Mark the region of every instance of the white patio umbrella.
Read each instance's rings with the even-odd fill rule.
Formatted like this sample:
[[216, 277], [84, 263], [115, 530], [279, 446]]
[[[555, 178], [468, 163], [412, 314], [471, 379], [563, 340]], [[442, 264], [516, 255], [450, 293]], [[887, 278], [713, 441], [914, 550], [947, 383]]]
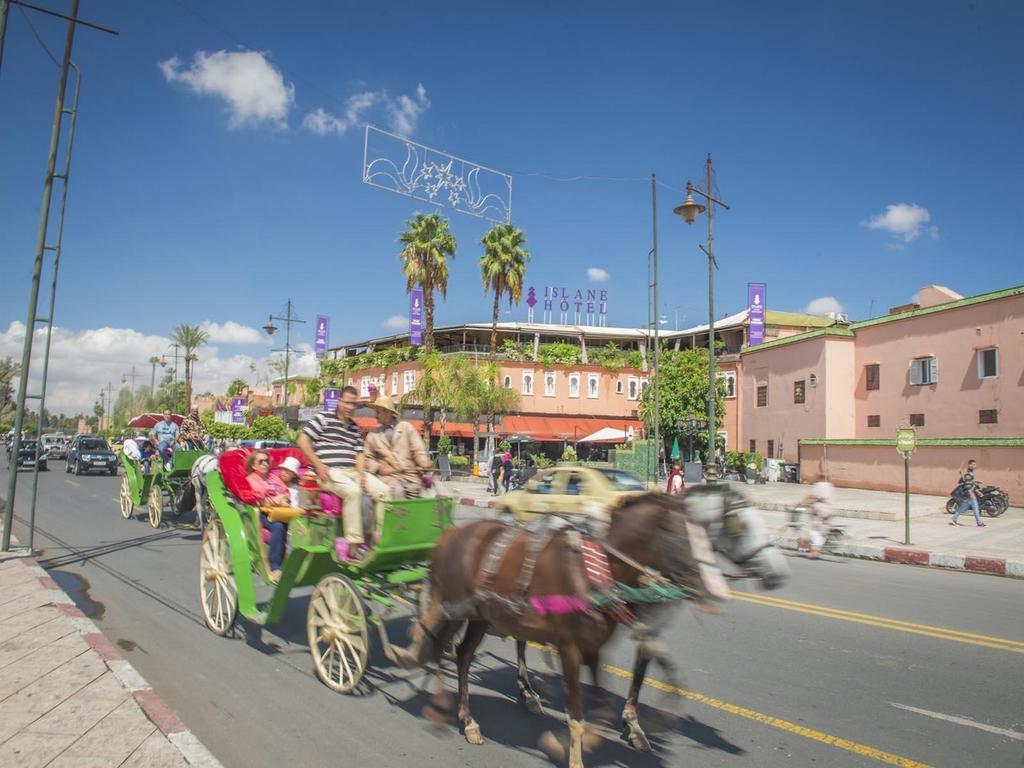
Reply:
[[581, 438], [578, 442], [610, 442], [621, 443], [626, 441], [626, 434], [624, 430], [609, 427], [605, 427], [585, 437]]

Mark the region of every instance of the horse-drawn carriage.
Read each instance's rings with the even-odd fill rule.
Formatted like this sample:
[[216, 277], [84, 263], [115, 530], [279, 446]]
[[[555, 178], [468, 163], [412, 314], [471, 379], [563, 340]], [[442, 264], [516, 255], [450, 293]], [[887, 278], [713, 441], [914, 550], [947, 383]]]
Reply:
[[198, 450], [178, 450], [173, 453], [166, 467], [160, 457], [152, 456], [147, 472], [142, 460], [122, 449], [120, 457], [124, 470], [119, 497], [120, 512], [125, 519], [132, 517], [135, 506], [146, 506], [150, 525], [156, 529], [160, 526], [165, 508], [176, 514], [181, 497], [190, 484], [190, 474], [194, 463], [207, 452]]
[[[277, 583], [273, 583], [256, 496], [246, 481], [243, 467], [247, 450], [235, 450], [220, 455], [219, 469], [206, 475], [206, 487], [212, 511], [203, 533], [199, 574], [200, 596], [205, 622], [212, 632], [225, 636], [234, 626], [238, 613], [259, 626], [280, 621], [293, 588], [316, 585], [309, 602], [307, 628], [310, 650], [318, 678], [335, 691], [348, 694], [361, 682], [368, 662], [371, 624], [387, 649], [386, 621], [416, 614], [417, 592], [427, 572], [426, 562], [442, 532], [452, 524], [453, 502], [448, 498], [398, 500], [386, 502], [380, 536], [372, 550], [358, 562], [344, 561], [334, 543], [342, 536], [342, 518], [313, 510], [292, 518], [288, 524], [290, 544]], [[272, 466], [278, 466], [288, 455], [303, 460], [297, 448], [269, 449]], [[260, 584], [274, 587], [269, 600], [260, 603], [255, 592]]]

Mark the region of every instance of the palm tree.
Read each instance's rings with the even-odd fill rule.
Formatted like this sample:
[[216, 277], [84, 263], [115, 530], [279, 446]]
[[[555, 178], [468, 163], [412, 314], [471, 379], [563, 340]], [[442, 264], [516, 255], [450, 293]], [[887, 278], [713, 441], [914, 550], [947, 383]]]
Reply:
[[417, 212], [412, 220], [406, 221], [406, 228], [397, 241], [405, 245], [399, 256], [403, 266], [403, 272], [407, 279], [407, 292], [411, 292], [418, 284], [423, 291], [425, 333], [423, 351], [428, 354], [433, 348], [434, 290], [438, 291], [445, 299], [449, 274], [447, 261], [455, 257], [456, 239], [449, 229], [448, 221], [438, 214], [426, 215]]
[[173, 330], [171, 334], [171, 341], [181, 346], [184, 350], [186, 394], [185, 401], [186, 411], [191, 405], [192, 383], [193, 364], [198, 358], [195, 353], [198, 348], [206, 344], [209, 340], [209, 334], [198, 326], [183, 324]]
[[491, 339], [490, 361], [495, 363], [497, 343], [497, 326], [501, 299], [507, 295], [510, 306], [521, 302], [526, 265], [531, 257], [525, 247], [525, 235], [521, 230], [510, 224], [498, 224], [488, 231], [479, 243], [484, 246], [484, 254], [479, 258], [479, 263], [485, 296], [489, 290], [494, 292]]
[[456, 410], [472, 364], [464, 358], [443, 359], [436, 351], [426, 355], [420, 355], [421, 372], [413, 389], [405, 393], [400, 400], [403, 407], [410, 402], [422, 405], [423, 413], [424, 439], [429, 441], [433, 412], [437, 411], [441, 436], [445, 436], [448, 414]]
[[455, 411], [458, 416], [471, 423], [473, 431], [473, 459], [475, 463], [479, 448], [479, 417], [487, 415], [489, 427], [495, 413], [506, 413], [515, 409], [519, 403], [519, 395], [514, 391], [497, 385], [499, 372], [497, 364], [491, 363], [482, 366], [471, 365], [463, 377], [457, 395]]

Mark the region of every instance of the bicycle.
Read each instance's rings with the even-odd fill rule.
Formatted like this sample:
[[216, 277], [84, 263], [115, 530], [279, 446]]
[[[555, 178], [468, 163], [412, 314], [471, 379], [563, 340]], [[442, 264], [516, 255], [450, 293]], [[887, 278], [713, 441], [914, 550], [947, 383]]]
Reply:
[[[787, 510], [787, 521], [785, 525], [778, 529], [773, 537], [773, 543], [783, 548], [794, 548], [801, 553], [811, 552], [812, 533], [809, 508], [803, 505], [797, 505]], [[827, 523], [824, 542], [820, 548], [821, 553], [834, 554], [845, 538], [845, 526]]]

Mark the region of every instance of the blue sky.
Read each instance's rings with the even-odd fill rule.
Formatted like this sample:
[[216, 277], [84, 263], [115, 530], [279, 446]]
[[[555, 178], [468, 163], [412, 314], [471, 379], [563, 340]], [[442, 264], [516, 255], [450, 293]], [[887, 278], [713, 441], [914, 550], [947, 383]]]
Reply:
[[[215, 388], [226, 378], [265, 360], [271, 346], [251, 332], [291, 297], [302, 317], [332, 316], [332, 343], [386, 334], [387, 319], [408, 314], [395, 240], [407, 217], [430, 206], [360, 183], [364, 121], [410, 133], [416, 140], [513, 174], [513, 222], [525, 231], [533, 257], [528, 282], [608, 289], [610, 325], [641, 325], [646, 315], [646, 255], [651, 246], [651, 187], [644, 181], [558, 181], [539, 175], [645, 178], [653, 171], [672, 188], [657, 189], [662, 303], [673, 325], [677, 308], [684, 327], [706, 320], [706, 263], [698, 250], [705, 227], [688, 227], [671, 214], [687, 178], [699, 181], [707, 151], [714, 154], [719, 194], [734, 207], [716, 218], [717, 314], [741, 310], [748, 280], [767, 282], [769, 308], [794, 310], [838, 304], [853, 318], [906, 302], [922, 284], [936, 282], [968, 295], [1024, 282], [1020, 263], [1024, 104], [1019, 96], [1024, 64], [1019, 43], [1024, 7], [1017, 3], [618, 3], [299, 3], [85, 0], [79, 14], [122, 32], [117, 38], [81, 28], [73, 56], [84, 72], [57, 316], [64, 344], [53, 368], [57, 408], [74, 408], [127, 365], [144, 363], [178, 322], [214, 322], [215, 343], [197, 367], [197, 386]], [[0, 78], [0, 355], [18, 351], [34, 242], [57, 71], [12, 7]], [[452, 213], [459, 249], [438, 323], [490, 319], [476, 264], [486, 221]], [[64, 35], [60, 22], [30, 14], [49, 47], [59, 55]], [[324, 136], [303, 125], [318, 108], [339, 119]], [[590, 267], [608, 272], [604, 283], [587, 281]], [[526, 319], [523, 306], [506, 319]]]

